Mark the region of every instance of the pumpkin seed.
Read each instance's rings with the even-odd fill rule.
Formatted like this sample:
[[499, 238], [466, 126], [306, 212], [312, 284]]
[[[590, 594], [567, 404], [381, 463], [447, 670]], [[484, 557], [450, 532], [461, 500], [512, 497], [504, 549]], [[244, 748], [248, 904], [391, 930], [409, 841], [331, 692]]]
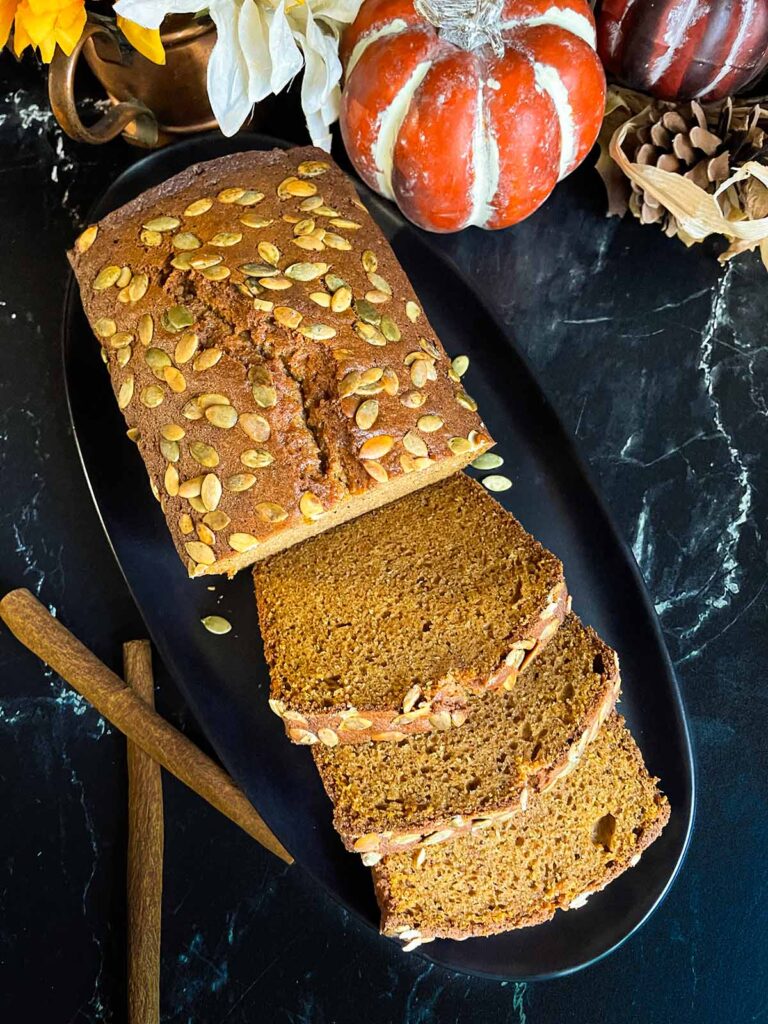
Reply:
[[283, 521], [288, 518], [288, 512], [280, 505], [274, 502], [266, 501], [255, 504], [255, 512], [266, 522], [275, 524]]
[[142, 273], [134, 276], [128, 287], [128, 294], [131, 302], [135, 303], [139, 301], [145, 296], [149, 286], [149, 278], [147, 274]]
[[302, 315], [298, 310], [285, 306], [274, 306], [273, 316], [276, 322], [285, 327], [291, 329], [297, 328], [303, 319]]
[[149, 347], [145, 353], [145, 360], [155, 376], [160, 380], [164, 380], [164, 370], [171, 365], [171, 361], [170, 357], [164, 350], [154, 347]]
[[223, 353], [220, 348], [204, 348], [202, 352], [198, 355], [193, 363], [193, 370], [197, 373], [201, 373], [205, 370], [209, 370], [216, 365]]
[[209, 473], [204, 478], [201, 487], [201, 492], [200, 496], [204, 505], [209, 512], [217, 510], [222, 494], [222, 486], [218, 477], [213, 473]]
[[305, 218], [297, 221], [296, 220], [293, 231], [295, 237], [310, 235], [315, 230], [316, 224], [315, 220], [311, 218]]
[[448, 440], [448, 446], [454, 455], [461, 456], [467, 454], [472, 450], [472, 446], [468, 439], [463, 437], [457, 436], [458, 437], [453, 437]]
[[332, 293], [343, 287], [348, 287], [347, 282], [336, 274], [331, 272], [325, 275], [325, 284]]
[[401, 332], [395, 322], [388, 316], [382, 316], [380, 324], [380, 328], [381, 332], [387, 340], [395, 342], [400, 340], [401, 336]]
[[303, 212], [311, 212], [323, 206], [323, 201], [322, 196], [317, 195], [303, 200], [299, 205], [299, 209]]
[[317, 177], [327, 172], [330, 168], [329, 163], [322, 161], [304, 161], [297, 166], [298, 173], [304, 177]]
[[274, 457], [268, 452], [264, 450], [254, 449], [247, 449], [240, 455], [240, 461], [247, 467], [252, 469], [261, 468], [265, 468], [274, 462]]
[[190, 232], [182, 232], [172, 237], [172, 243], [174, 248], [182, 252], [192, 251], [201, 247], [202, 243], [197, 236]]
[[331, 308], [331, 296], [325, 292], [313, 292], [309, 294], [309, 298], [319, 306], [326, 309]]
[[432, 433], [441, 429], [444, 424], [444, 422], [442, 418], [436, 415], [430, 414], [419, 417], [417, 423], [418, 429], [424, 433]]
[[421, 309], [418, 304], [410, 300], [406, 302], [405, 309], [406, 315], [411, 322], [414, 323], [418, 320], [421, 314]]
[[171, 261], [171, 265], [176, 269], [183, 271], [189, 271], [191, 264], [191, 252], [181, 252], [174, 256]]
[[192, 457], [202, 466], [206, 468], [215, 468], [219, 463], [219, 456], [215, 448], [201, 441], [195, 441], [189, 444], [189, 451]]
[[384, 347], [386, 344], [386, 340], [381, 332], [374, 326], [358, 320], [353, 326], [356, 333], [371, 345], [378, 347]]
[[357, 230], [361, 228], [361, 224], [357, 222], [344, 218], [337, 218], [339, 217], [329, 220], [331, 225], [337, 228], [347, 230]]
[[294, 243], [299, 247], [307, 251], [317, 252], [322, 251], [325, 247], [322, 240], [312, 235], [298, 237], [293, 239]]
[[378, 268], [378, 260], [374, 252], [368, 249], [363, 251], [361, 259], [363, 268], [366, 273], [376, 272]]
[[200, 620], [206, 630], [215, 635], [224, 635], [230, 632], [232, 627], [229, 621], [222, 616], [214, 615], [209, 615]]
[[383, 457], [390, 452], [394, 445], [394, 438], [386, 434], [381, 434], [369, 439], [362, 444], [358, 453], [358, 457], [362, 460], [377, 460]]
[[188, 308], [180, 305], [170, 307], [164, 314], [163, 319], [163, 328], [170, 333], [178, 333], [193, 325], [196, 319]]
[[259, 284], [268, 290], [277, 291], [287, 290], [293, 286], [292, 282], [288, 279], [282, 276], [277, 276], [273, 277], [259, 278]]
[[194, 531], [194, 525], [191, 517], [188, 513], [184, 513], [179, 517], [178, 524], [180, 532], [184, 535], [188, 535]]
[[355, 311], [360, 320], [374, 326], [378, 326], [382, 318], [382, 314], [376, 309], [375, 305], [371, 304], [368, 300], [362, 299], [358, 299], [355, 303]]
[[224, 429], [230, 429], [235, 426], [238, 420], [238, 415], [236, 410], [230, 405], [213, 405], [205, 408], [205, 417], [214, 426]]
[[115, 285], [121, 273], [121, 268], [115, 265], [108, 265], [101, 269], [94, 280], [92, 286], [95, 291], [105, 290]]
[[481, 471], [495, 469], [500, 467], [504, 461], [502, 457], [494, 453], [487, 452], [480, 455], [470, 464], [472, 468]]
[[242, 232], [219, 232], [210, 240], [210, 244], [216, 247], [231, 247], [239, 243], [242, 239]]
[[345, 311], [350, 308], [353, 296], [352, 289], [345, 285], [342, 285], [333, 292], [330, 301], [330, 308], [335, 313], [340, 313]]
[[411, 381], [416, 388], [422, 388], [426, 385], [429, 375], [429, 370], [426, 359], [418, 359], [411, 364], [410, 369], [410, 373]]
[[179, 475], [177, 470], [174, 465], [170, 464], [166, 468], [164, 476], [164, 485], [169, 496], [174, 497], [178, 495], [179, 491]]
[[161, 233], [174, 230], [179, 227], [181, 223], [179, 219], [171, 216], [158, 216], [146, 222], [142, 225], [145, 230], [159, 232]]
[[272, 311], [274, 307], [274, 303], [270, 301], [254, 298], [254, 307], [257, 311], [268, 313]]
[[363, 461], [363, 466], [369, 475], [375, 480], [380, 483], [384, 483], [388, 481], [389, 478], [386, 470], [378, 461]]
[[313, 324], [304, 324], [298, 328], [299, 333], [308, 338], [314, 340], [329, 340], [336, 336], [337, 332], [335, 328], [322, 323], [315, 323]]
[[251, 488], [256, 482], [256, 477], [252, 474], [241, 473], [230, 476], [225, 482], [225, 486], [227, 490], [237, 493], [245, 491]]
[[253, 277], [269, 277], [278, 275], [280, 272], [278, 268], [268, 263], [264, 262], [258, 263], [252, 262], [241, 265], [239, 269], [248, 276]]
[[227, 396], [217, 393], [209, 393], [199, 394], [195, 400], [196, 405], [200, 410], [204, 410], [213, 405], [229, 405], [231, 404]]
[[467, 371], [469, 364], [469, 358], [465, 355], [459, 355], [452, 360], [451, 367], [457, 377], [463, 376]]
[[401, 403], [408, 408], [420, 408], [426, 402], [426, 395], [417, 391], [408, 391], [401, 398]]
[[80, 254], [87, 252], [91, 247], [97, 236], [98, 232], [98, 225], [93, 224], [87, 227], [78, 237], [75, 242], [75, 249]]
[[247, 533], [234, 533], [229, 536], [228, 541], [230, 547], [234, 550], [240, 553], [244, 553], [256, 547], [259, 542], [257, 538], [251, 534]]
[[205, 197], [190, 203], [184, 211], [184, 217], [197, 217], [209, 211], [213, 205], [213, 200], [209, 198]]
[[198, 476], [189, 479], [180, 484], [179, 491], [180, 496], [187, 499], [191, 499], [199, 497], [202, 484], [203, 476]]
[[370, 290], [365, 293], [365, 299], [369, 302], [375, 305], [381, 305], [390, 301], [391, 296], [383, 292], [373, 289], [375, 290]]
[[143, 346], [149, 346], [154, 333], [154, 322], [151, 314], [145, 313], [139, 319], [137, 328], [139, 340]]
[[161, 245], [163, 241], [163, 237], [161, 233], [154, 231], [142, 230], [140, 234], [140, 240], [146, 247], [157, 247]]
[[200, 541], [191, 541], [185, 543], [185, 548], [190, 557], [197, 563], [205, 565], [211, 565], [216, 561], [215, 554], [210, 546]]
[[171, 423], [163, 426], [160, 430], [161, 436], [168, 441], [177, 442], [183, 439], [186, 433], [186, 431], [181, 426]]
[[264, 193], [254, 190], [246, 190], [240, 198], [235, 201], [237, 205], [246, 207], [255, 205], [260, 202], [265, 198]]
[[193, 332], [189, 332], [181, 336], [176, 345], [174, 353], [174, 359], [177, 364], [184, 364], [192, 358], [197, 350], [199, 342], [198, 336]]
[[461, 391], [456, 396], [456, 401], [461, 406], [472, 412], [476, 412], [478, 407], [476, 401], [469, 395], [465, 392]]
[[238, 423], [241, 429], [253, 440], [257, 442], [265, 442], [270, 438], [271, 429], [267, 419], [256, 413], [244, 413], [239, 416]]
[[113, 336], [117, 331], [117, 325], [115, 321], [109, 318], [101, 318], [96, 321], [94, 327], [95, 333], [102, 338], [107, 339]]
[[121, 410], [125, 410], [133, 398], [134, 390], [134, 377], [131, 373], [122, 383], [118, 392], [118, 405]]
[[236, 202], [239, 199], [245, 194], [245, 189], [241, 188], [233, 187], [220, 191], [217, 197], [220, 203], [228, 204]]
[[279, 249], [273, 243], [266, 241], [258, 242], [257, 249], [258, 253], [262, 260], [275, 268], [279, 262], [281, 254]]
[[164, 401], [165, 394], [162, 388], [158, 385], [152, 384], [143, 389], [140, 396], [141, 403], [148, 408], [156, 408]]
[[355, 420], [358, 427], [362, 430], [368, 430], [375, 424], [379, 411], [379, 403], [374, 399], [370, 399], [362, 402], [356, 411], [355, 416]]
[[403, 446], [412, 456], [421, 457], [427, 456], [429, 452], [426, 442], [413, 431], [408, 431], [403, 438]]
[[228, 267], [222, 265], [204, 269], [201, 272], [202, 276], [211, 281], [223, 281], [230, 277], [231, 272]]
[[293, 178], [287, 178], [278, 188], [278, 195], [285, 195], [304, 198], [312, 196], [317, 193], [317, 186], [312, 183], [307, 181], [303, 181]]
[[124, 368], [130, 360], [132, 356], [132, 348], [130, 344], [129, 345], [121, 348], [116, 354], [116, 360], [119, 367]]
[[267, 227], [273, 223], [273, 219], [268, 219], [251, 212], [247, 212], [244, 216], [240, 218], [240, 223], [248, 227], [257, 229]]
[[323, 237], [323, 244], [328, 247], [338, 251], [346, 251], [351, 250], [352, 246], [348, 240], [342, 236], [331, 232], [326, 232]]
[[229, 516], [219, 509], [219, 510], [207, 512], [202, 521], [213, 530], [221, 530], [227, 527], [231, 521]]
[[490, 492], [502, 492], [512, 488], [512, 482], [507, 476], [492, 474], [482, 479], [483, 484]]
[[330, 266], [326, 263], [299, 262], [289, 265], [284, 272], [285, 276], [292, 279], [304, 282], [313, 281], [317, 279], [327, 272]]
[[300, 511], [305, 518], [310, 521], [315, 521], [326, 513], [321, 502], [315, 495], [310, 492], [306, 492], [302, 496], [299, 502], [299, 507]]
[[266, 409], [274, 407], [277, 402], [277, 393], [275, 388], [271, 386], [262, 384], [254, 384], [252, 389], [254, 400], [259, 407]]
[[171, 463], [175, 463], [179, 461], [180, 453], [180, 449], [177, 442], [161, 438], [159, 444], [159, 446], [161, 453], [166, 460]]

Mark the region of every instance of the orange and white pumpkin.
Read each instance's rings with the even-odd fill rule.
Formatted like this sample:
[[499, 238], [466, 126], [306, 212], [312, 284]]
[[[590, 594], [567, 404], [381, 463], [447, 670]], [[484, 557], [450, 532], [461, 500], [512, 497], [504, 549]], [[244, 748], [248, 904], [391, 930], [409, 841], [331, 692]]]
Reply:
[[[586, 0], [486, 0], [463, 0], [480, 18], [461, 13], [462, 2], [418, 0], [364, 0], [356, 20], [344, 33], [341, 50], [345, 79], [340, 120], [345, 146], [355, 169], [372, 189], [395, 201], [408, 219], [431, 231], [450, 232], [472, 225], [497, 229], [521, 221], [544, 203], [557, 182], [579, 165], [596, 140], [604, 112], [605, 78], [595, 50], [595, 23]], [[452, 9], [461, 15], [452, 19], [443, 12]]]

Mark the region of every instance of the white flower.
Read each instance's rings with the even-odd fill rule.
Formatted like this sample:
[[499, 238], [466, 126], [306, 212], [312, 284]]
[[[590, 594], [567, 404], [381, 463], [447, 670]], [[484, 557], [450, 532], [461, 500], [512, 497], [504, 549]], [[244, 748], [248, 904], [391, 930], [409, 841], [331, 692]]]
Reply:
[[[208, 65], [208, 91], [213, 111], [224, 135], [233, 136], [248, 117], [254, 104], [270, 94], [280, 92], [304, 66], [301, 98], [309, 132], [314, 144], [328, 150], [331, 142], [330, 127], [339, 114], [341, 67], [338, 55], [339, 37], [344, 25], [354, 20], [362, 0], [242, 0], [210, 0], [207, 9], [217, 28], [217, 40]], [[158, 28], [166, 15], [198, 12], [205, 8], [204, 0], [118, 0], [114, 11], [146, 28]]]

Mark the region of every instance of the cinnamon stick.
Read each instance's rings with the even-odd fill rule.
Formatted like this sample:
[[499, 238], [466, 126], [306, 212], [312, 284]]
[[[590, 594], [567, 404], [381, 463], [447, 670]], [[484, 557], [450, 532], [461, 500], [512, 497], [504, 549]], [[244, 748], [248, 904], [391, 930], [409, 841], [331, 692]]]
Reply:
[[[129, 739], [127, 745], [128, 798], [127, 900], [128, 936], [128, 1024], [160, 1024], [160, 957], [164, 827], [161, 767]], [[150, 643], [144, 639], [123, 644], [124, 675], [126, 683], [149, 708], [154, 708], [154, 687]]]
[[69, 631], [26, 589], [18, 589], [8, 593], [0, 602], [0, 616], [20, 642], [39, 657], [96, 707], [98, 711], [146, 753], [286, 863], [293, 864], [293, 859], [228, 775], [190, 741], [150, 708]]

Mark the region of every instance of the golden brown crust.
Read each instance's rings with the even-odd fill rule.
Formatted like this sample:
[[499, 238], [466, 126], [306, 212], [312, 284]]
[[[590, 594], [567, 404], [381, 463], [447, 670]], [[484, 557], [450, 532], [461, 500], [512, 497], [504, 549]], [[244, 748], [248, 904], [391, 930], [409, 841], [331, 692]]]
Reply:
[[111, 214], [81, 235], [70, 255], [88, 317], [100, 341], [118, 401], [141, 452], [179, 553], [193, 575], [230, 572], [461, 468], [492, 443], [382, 233], [359, 202], [351, 181], [318, 150], [308, 148], [237, 154], [192, 167]]

